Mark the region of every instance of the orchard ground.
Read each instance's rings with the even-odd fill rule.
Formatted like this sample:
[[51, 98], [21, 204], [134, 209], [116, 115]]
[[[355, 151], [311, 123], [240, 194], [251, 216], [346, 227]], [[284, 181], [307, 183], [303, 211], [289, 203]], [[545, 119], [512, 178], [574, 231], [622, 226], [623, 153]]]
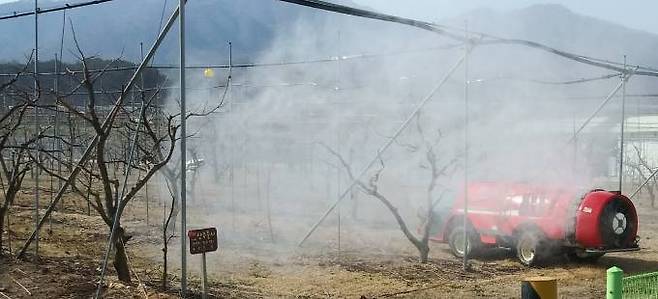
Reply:
[[[520, 294], [520, 281], [526, 277], [542, 276], [555, 277], [558, 282], [560, 296], [566, 298], [600, 298], [604, 296], [606, 269], [612, 266], [621, 267], [627, 274], [658, 271], [658, 211], [642, 204], [638, 205], [642, 251], [637, 252], [608, 254], [594, 264], [571, 263], [562, 257], [557, 257], [539, 267], [529, 268], [520, 265], [507, 250], [492, 250], [471, 261], [472, 270], [464, 273], [461, 261], [451, 255], [446, 244], [432, 244], [429, 264], [419, 264], [416, 250], [390, 222], [367, 222], [342, 214], [340, 224], [340, 245], [338, 237], [338, 214], [333, 214], [301, 248], [296, 245], [310, 223], [318, 219], [309, 215], [272, 215], [273, 241], [264, 210], [256, 208], [242, 208], [231, 214], [227, 203], [213, 204], [211, 194], [205, 194], [205, 199], [190, 203], [188, 229], [219, 225], [220, 249], [207, 255], [211, 297], [224, 298], [380, 298], [391, 297], [414, 298], [518, 298]], [[38, 259], [30, 251], [25, 261], [3, 257], [0, 263], [0, 292], [11, 298], [88, 298], [94, 295], [109, 231], [92, 209], [90, 217], [86, 213], [86, 203], [77, 198], [64, 198], [64, 207], [53, 213], [51, 225], [47, 224], [41, 234]], [[160, 289], [162, 272], [162, 231], [163, 206], [157, 195], [150, 195], [148, 226], [146, 222], [146, 202], [143, 195], [132, 203], [123, 218], [123, 224], [133, 237], [127, 244], [134, 281], [132, 285], [119, 284], [110, 263], [104, 289], [104, 298], [178, 298], [180, 272], [180, 239], [175, 236], [170, 246], [170, 291]], [[33, 196], [26, 191], [12, 210], [10, 231], [4, 234], [5, 244], [11, 236], [11, 248], [14, 254], [34, 227]], [[201, 256], [188, 256], [189, 284], [195, 296], [199, 296]]]

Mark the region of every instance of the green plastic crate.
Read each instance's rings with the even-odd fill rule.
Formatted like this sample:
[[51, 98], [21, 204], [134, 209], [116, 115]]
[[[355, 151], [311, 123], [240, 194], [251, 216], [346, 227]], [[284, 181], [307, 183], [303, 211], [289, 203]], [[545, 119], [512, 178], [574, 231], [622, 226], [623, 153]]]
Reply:
[[629, 276], [623, 278], [623, 299], [633, 299], [637, 298], [648, 299], [658, 299], [658, 272], [654, 272], [637, 275]]

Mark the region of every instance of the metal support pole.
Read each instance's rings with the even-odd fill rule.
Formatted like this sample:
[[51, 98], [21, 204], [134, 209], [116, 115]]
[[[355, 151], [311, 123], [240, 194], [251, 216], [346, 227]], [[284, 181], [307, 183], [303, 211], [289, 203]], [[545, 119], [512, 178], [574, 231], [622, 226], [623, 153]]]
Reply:
[[[623, 186], [623, 172], [624, 166], [623, 168], [624, 158], [624, 137], [625, 125], [626, 91], [626, 85], [628, 76], [626, 72], [622, 76], [622, 89], [621, 118], [620, 141], [619, 176], [619, 192], [622, 192]], [[628, 69], [627, 68], [626, 63], [626, 55], [624, 55], [624, 70]]]
[[179, 70], [180, 90], [181, 143], [181, 147], [180, 151], [181, 159], [181, 186], [180, 190], [181, 202], [181, 277], [181, 295], [185, 297], [187, 290], [187, 267], [186, 258], [187, 251], [185, 238], [186, 234], [186, 217], [187, 213], [186, 208], [187, 203], [186, 200], [186, 140], [186, 103], [185, 94], [186, 90], [185, 79], [186, 69], [185, 54], [185, 0], [179, 0], [179, 32], [180, 66]]
[[[570, 143], [575, 141], [575, 140], [582, 131], [589, 123], [603, 108], [617, 93], [622, 87], [623, 85], [623, 80], [619, 82], [619, 83], [606, 97], [595, 110], [579, 127], [575, 132], [572, 137], [568, 140], [567, 144], [571, 144]], [[630, 79], [630, 74], [629, 77]]]
[[[148, 181], [145, 185], [145, 189], [146, 211], [146, 222], [147, 228], [149, 225], [149, 206], [148, 185]], [[142, 73], [140, 76], [141, 89], [140, 93], [141, 97], [142, 102], [145, 98], [145, 96], [144, 92], [145, 86], [144, 76]], [[140, 42], [140, 57], [142, 61], [144, 58], [144, 53], [143, 42]], [[139, 156], [138, 159], [139, 161]]]
[[[340, 97], [339, 93], [341, 89], [341, 66], [340, 62], [341, 42], [341, 32], [339, 29], [338, 34], [338, 50], [336, 56], [336, 75], [335, 92], [336, 100], [340, 102]], [[340, 258], [341, 252], [341, 210], [340, 206], [337, 206], [337, 253]], [[340, 162], [338, 160], [336, 170], [336, 186], [337, 196], [340, 196], [341, 184], [341, 175]], [[336, 151], [340, 153], [341, 138], [340, 133], [340, 125], [337, 129], [336, 140]]]
[[[61, 140], [57, 139], [57, 152], [56, 154], [58, 167], [57, 169], [58, 177], [62, 177], [62, 154], [63, 146]], [[55, 61], [56, 75], [54, 83], [54, 91], [57, 98], [59, 95], [59, 76], [60, 62], [61, 56], [55, 55]], [[55, 137], [57, 137], [60, 132], [59, 129], [59, 106], [56, 101], [55, 114], [55, 126], [54, 124]], [[62, 187], [62, 183], [61, 179], [58, 179], [58, 190]], [[51, 206], [54, 199], [54, 197], [51, 201]]]
[[[341, 210], [339, 205], [336, 209], [337, 209], [337, 251], [339, 257], [341, 253]], [[336, 166], [336, 192], [340, 192], [341, 188], [341, 171], [340, 166]], [[340, 153], [340, 128], [338, 128], [337, 136], [336, 143], [337, 141], [336, 147], [336, 151]], [[335, 164], [340, 165], [340, 160]], [[340, 197], [340, 193], [336, 194]]]
[[[63, 48], [65, 35], [66, 19], [66, 10], [63, 10], [62, 17], [62, 24], [60, 41], [59, 56], [59, 61], [56, 62], [57, 66], [56, 83], [56, 95], [58, 95], [59, 89], [59, 75], [60, 77], [59, 71], [61, 68], [61, 62], [63, 59]], [[58, 176], [62, 178], [62, 156], [63, 152], [64, 144], [61, 139], [58, 142], [58, 150], [57, 154], [58, 166]], [[62, 189], [62, 181], [60, 178], [58, 185], [58, 190]], [[63, 200], [60, 206], [63, 210], [64, 206], [64, 203]], [[72, 158], [68, 163], [73, 163]], [[74, 143], [74, 140], [71, 140], [71, 143]], [[58, 108], [59, 107], [57, 102], [56, 104]]]
[[396, 131], [377, 151], [375, 156], [370, 161], [354, 178], [347, 186], [336, 201], [331, 205], [323, 215], [311, 228], [304, 237], [298, 244], [298, 246], [302, 246], [303, 244], [325, 220], [329, 215], [342, 201], [346, 196], [356, 185], [358, 180], [365, 175], [370, 168], [380, 159], [382, 153], [386, 151], [391, 145], [408, 126], [427, 103], [439, 90], [459, 67], [464, 61], [465, 55], [459, 59], [432, 90], [420, 102], [409, 116]]
[[207, 271], [206, 254], [204, 251], [202, 254], [202, 262], [203, 282], [203, 292], [202, 297], [203, 299], [207, 299], [208, 295], [207, 286], [208, 286], [207, 279]]
[[[57, 97], [58, 89], [58, 56], [59, 55], [55, 54], [54, 67], [56, 75], [53, 81], [53, 89], [56, 97]], [[54, 122], [53, 131], [53, 137], [57, 138], [58, 134], [58, 114], [59, 112], [57, 103], [55, 101], [55, 110], [53, 122]], [[54, 192], [53, 194], [54, 186], [53, 181], [54, 179], [52, 175], [50, 175], [50, 201], [49, 205], [51, 205], [53, 201], [54, 197]], [[58, 146], [55, 144], [60, 144], [58, 139], [53, 139], [51, 145], [51, 150], [54, 152], [58, 150]], [[52, 234], [52, 216], [48, 216], [49, 226], [49, 230]], [[54, 167], [54, 161], [50, 158], [50, 166], [52, 170]], [[58, 179], [59, 184], [61, 184], [61, 180]], [[58, 164], [61, 161], [57, 160]]]
[[231, 87], [233, 80], [233, 44], [230, 42], [228, 42], [228, 85], [225, 87], [228, 88], [228, 98], [229, 96], [228, 105], [228, 111], [229, 127], [231, 128], [229, 137], [231, 142], [230, 146], [231, 150], [231, 175], [229, 178], [231, 185], [231, 227], [235, 233], [235, 131], [232, 126], [230, 126], [233, 122], [233, 97], [231, 91]]
[[[40, 129], [38, 102], [39, 93], [38, 88], [39, 84], [38, 81], [39, 67], [38, 69], [39, 60], [38, 51], [39, 47], [38, 42], [39, 41], [38, 34], [38, 0], [34, 0], [34, 28], [35, 44], [34, 77], [34, 94], [35, 98], [34, 100], [35, 104], [34, 109], [35, 133], [38, 136]], [[39, 199], [39, 166], [35, 165], [33, 169], [35, 172], [34, 192], [35, 200], [35, 229], [38, 225], [40, 216], [39, 210], [40, 206]], [[39, 242], [39, 236], [38, 231], [34, 238], [35, 238], [35, 255], [38, 256]], [[35, 158], [39, 161], [40, 154], [39, 151], [39, 139], [37, 139], [35, 144], [36, 146], [36, 153]]]
[[[468, 238], [468, 184], [469, 179], [468, 174], [468, 165], [469, 159], [468, 155], [469, 151], [469, 111], [468, 84], [469, 86], [468, 77], [468, 66], [469, 44], [465, 42], [464, 71], [464, 188], [464, 202], [463, 233], [464, 251], [463, 258], [463, 270], [468, 271], [468, 257], [469, 253]], [[466, 23], [465, 30], [466, 40], [468, 40], [468, 28]]]
[[228, 83], [230, 83], [226, 86], [229, 87], [231, 86], [232, 76], [232, 44], [229, 40], [228, 44], [229, 54], [228, 75]]

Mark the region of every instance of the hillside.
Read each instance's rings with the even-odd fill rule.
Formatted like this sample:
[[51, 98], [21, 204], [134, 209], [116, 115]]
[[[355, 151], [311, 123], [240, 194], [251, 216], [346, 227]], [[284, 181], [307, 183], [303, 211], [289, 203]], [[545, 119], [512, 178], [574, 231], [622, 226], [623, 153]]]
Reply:
[[[236, 61], [252, 61], [268, 52], [273, 40], [294, 31], [307, 30], [309, 35], [332, 34], [328, 39], [335, 39], [336, 31], [357, 36], [383, 35], [391, 43], [406, 44], [420, 38], [424, 33], [397, 25], [384, 25], [380, 22], [347, 17], [312, 10], [270, 0], [196, 0], [190, 1], [188, 9], [189, 51], [192, 60], [219, 63], [225, 62], [227, 55], [227, 41], [233, 42]], [[630, 63], [658, 65], [658, 57], [651, 52], [658, 47], [658, 35], [631, 29], [613, 23], [577, 14], [559, 5], [534, 5], [521, 10], [502, 12], [481, 9], [441, 22], [463, 27], [463, 19], [468, 18], [470, 29], [506, 37], [527, 39], [544, 43], [550, 46], [586, 55], [619, 61], [627, 54]], [[139, 56], [139, 43], [143, 41], [147, 48], [157, 33], [163, 9], [163, 1], [153, 0], [132, 1], [119, 0], [109, 3], [70, 11], [67, 15], [74, 26], [82, 46], [87, 52], [106, 57], [115, 57], [122, 53], [128, 60], [136, 60]], [[33, 44], [33, 18], [21, 18], [4, 21], [0, 27], [0, 44], [13, 46], [0, 48], [0, 60], [16, 60], [27, 56]], [[40, 28], [42, 55], [51, 57], [59, 51], [59, 39], [61, 35], [62, 13], [42, 15]], [[160, 60], [175, 62], [175, 30], [158, 55]], [[32, 1], [23, 0], [18, 2], [0, 5], [0, 14], [31, 9]], [[67, 26], [65, 33], [65, 46], [67, 50], [72, 48], [71, 29]], [[43, 0], [39, 6], [48, 7], [59, 5], [62, 1]], [[175, 5], [175, 1], [164, 1], [167, 5], [164, 15], [165, 20]], [[70, 53], [65, 53], [65, 58], [72, 59]], [[348, 5], [356, 5], [348, 1], [341, 1]], [[331, 47], [332, 41], [328, 41], [326, 46]], [[291, 48], [296, 41], [290, 41]], [[371, 45], [371, 51], [377, 49]]]
[[[252, 0], [244, 1], [218, 0], [194, 0], [188, 4], [188, 24], [190, 53], [208, 56], [225, 56], [228, 41], [232, 41], [237, 56], [253, 56], [266, 49], [274, 33], [272, 24], [279, 26], [286, 26], [299, 18], [300, 10], [293, 8], [284, 9], [272, 1], [265, 2]], [[139, 43], [143, 42], [146, 48], [152, 43], [157, 33], [165, 1], [155, 0], [130, 1], [118, 0], [113, 2], [74, 10], [67, 12], [67, 17], [73, 25], [83, 49], [87, 52], [106, 57], [115, 57], [122, 53], [130, 60], [139, 58]], [[4, 21], [0, 27], [0, 44], [13, 46], [0, 48], [0, 59], [6, 60], [19, 59], [27, 55], [33, 46], [33, 19], [28, 17]], [[62, 12], [40, 16], [41, 54], [51, 57], [58, 52], [62, 25]], [[30, 9], [29, 1], [25, 0], [0, 6], [0, 10], [3, 14]], [[175, 29], [160, 52], [160, 57], [168, 57], [178, 34]], [[65, 52], [73, 47], [70, 25], [68, 23], [65, 35]], [[167, 19], [174, 7], [175, 1], [166, 1], [167, 5], [164, 14], [163, 23]], [[47, 7], [61, 5], [62, 1], [44, 0], [40, 6]], [[70, 53], [65, 53], [65, 58], [71, 59]]]
[[658, 57], [653, 53], [658, 46], [658, 35], [625, 27], [611, 22], [577, 14], [560, 5], [547, 4], [530, 6], [524, 9], [501, 13], [490, 10], [477, 10], [454, 20], [449, 20], [445, 23], [463, 26], [463, 18], [467, 17], [469, 21], [469, 26], [472, 30], [489, 33], [503, 37], [525, 39], [543, 43], [549, 46], [583, 55], [618, 61], [623, 60], [623, 55], [627, 55], [630, 64], [658, 65]]

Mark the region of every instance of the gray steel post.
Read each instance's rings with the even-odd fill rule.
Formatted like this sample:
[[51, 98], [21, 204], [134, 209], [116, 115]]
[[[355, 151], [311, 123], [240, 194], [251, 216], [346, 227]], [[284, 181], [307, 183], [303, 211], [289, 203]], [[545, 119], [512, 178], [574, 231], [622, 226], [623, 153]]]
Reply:
[[628, 198], [631, 199], [633, 199], [641, 190], [644, 186], [658, 174], [658, 168], [656, 168], [651, 174]]
[[208, 285], [207, 280], [207, 274], [206, 253], [202, 253], [202, 262], [203, 282], [203, 291], [202, 298], [205, 299], [208, 297], [208, 293], [207, 288]]
[[[145, 186], [145, 190], [146, 210], [146, 222], [147, 228], [149, 225], [149, 206], [148, 185], [148, 181]], [[141, 74], [140, 77], [141, 84], [140, 88], [141, 90], [140, 95], [142, 102], [145, 98], [144, 90], [145, 88], [145, 83], [143, 74]], [[144, 55], [143, 42], [140, 42], [140, 59], [142, 60], [144, 59]], [[138, 159], [139, 161], [139, 157], [138, 155]]]
[[[337, 232], [337, 251], [339, 257], [341, 253], [341, 210], [339, 205], [337, 208], [337, 228], [336, 226]], [[337, 165], [336, 170], [336, 188], [337, 196], [340, 196], [341, 186], [341, 175], [340, 160], [335, 164]], [[336, 150], [339, 154], [341, 150], [340, 144], [341, 146], [340, 131], [340, 125], [337, 129], [336, 142]], [[337, 89], [337, 93], [338, 91], [340, 89]], [[338, 83], [337, 86], [338, 88]]]
[[[39, 61], [38, 50], [38, 0], [34, 0], [34, 20], [35, 30], [34, 34], [35, 38], [35, 50], [34, 71], [34, 110], [35, 134], [38, 136], [40, 129], [39, 115], [38, 106], [37, 107], [39, 94], [38, 87], [38, 75], [39, 71], [38, 66]], [[40, 206], [39, 201], [39, 166], [37, 164], [33, 169], [35, 172], [34, 192], [35, 200], [35, 229], [39, 222], [39, 210]], [[35, 237], [35, 255], [38, 255], [39, 243], [39, 236], [38, 231]], [[39, 161], [40, 154], [39, 153], [39, 139], [37, 139], [35, 144], [36, 152], [35, 158]]]
[[228, 73], [229, 73], [228, 77], [229, 83], [227, 87], [230, 87], [230, 84], [232, 80], [232, 43], [230, 42], [228, 42], [229, 52], [229, 58]]
[[180, 64], [179, 72], [180, 88], [180, 102], [181, 130], [181, 147], [180, 151], [181, 159], [181, 186], [180, 190], [181, 202], [181, 282], [181, 293], [184, 298], [187, 291], [187, 269], [186, 256], [187, 252], [186, 243], [186, 195], [186, 104], [185, 93], [186, 89], [185, 80], [185, 67], [186, 69], [185, 57], [185, 0], [179, 0], [179, 32]]
[[230, 196], [231, 200], [232, 229], [234, 233], [236, 229], [236, 219], [235, 215], [236, 211], [235, 200], [235, 184], [234, 180], [235, 170], [235, 139], [234, 137], [235, 131], [232, 126], [230, 126], [233, 122], [233, 107], [232, 86], [232, 44], [229, 40], [228, 45], [229, 54], [228, 69], [228, 83], [226, 88], [228, 88], [228, 98], [229, 96], [228, 105], [229, 103], [228, 109], [229, 117], [228, 115], [229, 122], [230, 134], [229, 138], [230, 142], [230, 178], [229, 176], [231, 192]]
[[567, 145], [575, 141], [578, 136], [588, 125], [591, 121], [606, 105], [616, 94], [623, 86], [623, 79], [606, 97], [599, 105], [595, 110], [578, 128], [573, 135], [567, 142]]
[[[51, 141], [51, 149], [54, 153], [57, 149], [56, 143], [59, 141], [56, 139], [58, 132], [57, 133], [58, 121], [57, 119], [58, 115], [58, 107], [55, 101], [55, 111], [53, 119], [54, 126], [53, 127], [53, 137], [54, 137]], [[55, 54], [54, 67], [55, 74], [55, 78], [53, 81], [53, 89], [55, 92], [55, 97], [57, 97], [57, 74], [58, 70], [57, 63], [58, 59], [57, 54]], [[51, 175], [49, 175], [50, 189], [50, 201], [49, 205], [52, 204], [54, 196], [53, 189], [54, 191], [54, 177]], [[52, 216], [48, 217], [49, 230], [52, 234]], [[54, 170], [54, 165], [55, 161], [50, 157], [49, 162], [51, 168], [51, 172], [53, 168]]]
[[[63, 10], [63, 14], [61, 36], [60, 43], [59, 56], [59, 60], [56, 61], [56, 65], [57, 71], [55, 83], [56, 83], [55, 90], [55, 94], [58, 95], [59, 89], [59, 84], [60, 76], [59, 71], [61, 68], [61, 62], [63, 59], [63, 47], [65, 34], [66, 18], [66, 10]], [[58, 166], [58, 173], [59, 177], [62, 177], [62, 154], [64, 146], [63, 142], [60, 140], [58, 140], [58, 150], [57, 154]], [[62, 180], [58, 180], [58, 190], [62, 188]], [[61, 207], [64, 208], [63, 201]], [[59, 130], [57, 127], [56, 131], [59, 132]], [[56, 106], [57, 110], [59, 106]], [[72, 164], [72, 158], [70, 162]], [[58, 103], [55, 104], [58, 105]], [[73, 142], [73, 140], [70, 141]]]
[[[464, 190], [463, 188], [464, 196], [464, 201], [463, 234], [464, 241], [463, 254], [463, 270], [468, 271], [468, 193], [468, 183], [469, 179], [468, 172], [468, 165], [469, 159], [468, 155], [469, 151], [469, 109], [468, 86], [469, 85], [468, 78], [468, 70], [469, 42], [465, 43], [464, 70]], [[466, 23], [465, 29], [466, 39], [468, 41], [468, 28]], [[427, 207], [431, 209], [433, 207]]]
[[[625, 116], [626, 102], [626, 85], [628, 76], [626, 71], [622, 76], [622, 89], [621, 118], [620, 141], [619, 176], [619, 192], [622, 192], [623, 186], [623, 175], [624, 151]], [[626, 61], [626, 55], [624, 55], [624, 70], [628, 69], [627, 68]]]
[[[59, 60], [62, 57], [55, 54], [55, 65], [56, 73], [54, 83], [54, 88], [55, 96], [58, 97], [59, 95], [59, 68], [60, 70]], [[62, 158], [61, 160], [62, 148], [63, 148], [61, 140], [56, 140], [57, 144], [57, 152], [56, 154], [58, 167], [57, 171], [59, 177], [62, 177]], [[57, 102], [55, 102], [56, 107], [55, 108], [55, 122], [54, 126], [55, 136], [56, 138], [59, 133], [59, 106]], [[61, 179], [58, 179], [58, 189], [60, 189], [62, 185]], [[54, 197], [51, 201], [51, 205], [54, 200]]]

